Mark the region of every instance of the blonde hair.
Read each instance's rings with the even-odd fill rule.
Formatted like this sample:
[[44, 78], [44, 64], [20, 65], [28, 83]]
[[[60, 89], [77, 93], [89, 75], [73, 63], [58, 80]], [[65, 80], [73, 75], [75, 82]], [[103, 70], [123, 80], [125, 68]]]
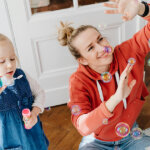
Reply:
[[[8, 42], [13, 46], [12, 42], [11, 41], [8, 37], [3, 34], [0, 33], [0, 42], [8, 41], [6, 42]], [[17, 66], [21, 65], [20, 64], [18, 57], [17, 57], [15, 53], [15, 57], [17, 62]]]
[[67, 45], [72, 55], [77, 59], [81, 57], [81, 55], [78, 50], [73, 44], [73, 40], [81, 33], [90, 28], [94, 29], [99, 32], [98, 29], [93, 26], [89, 25], [82, 25], [76, 29], [74, 29], [71, 25], [70, 27], [70, 23], [66, 23], [60, 22], [60, 26], [61, 25], [58, 30], [58, 40], [60, 44], [60, 45], [65, 46]]
[[10, 41], [8, 37], [0, 33], [0, 43], [2, 41], [6, 41], [6, 40]]

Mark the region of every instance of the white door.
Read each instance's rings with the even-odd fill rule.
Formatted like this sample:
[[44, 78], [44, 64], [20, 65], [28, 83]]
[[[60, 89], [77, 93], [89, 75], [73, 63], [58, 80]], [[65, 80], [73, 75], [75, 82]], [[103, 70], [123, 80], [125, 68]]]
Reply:
[[78, 26], [82, 24], [90, 24], [100, 28], [101, 32], [109, 39], [113, 46], [114, 45], [118, 44], [132, 36], [140, 27], [140, 25], [143, 26], [143, 22], [140, 24], [139, 18], [134, 19], [134, 20], [127, 23], [122, 22], [120, 15], [107, 15], [103, 13], [105, 8], [101, 6], [101, 3], [90, 5], [82, 6], [78, 6], [78, 0], [72, 0], [73, 6], [69, 8], [53, 11], [48, 11], [40, 13], [36, 13], [32, 14], [31, 11], [30, 0], [3, 0], [10, 18], [16, 48], [20, 61], [21, 67], [29, 73], [36, 79], [38, 80], [41, 85], [45, 90], [46, 94], [46, 102], [45, 106], [52, 106], [66, 103], [69, 98], [68, 87], [68, 83], [69, 77], [75, 70], [77, 66], [76, 62], [69, 52], [67, 48], [60, 46], [57, 40], [57, 27], [60, 21], [67, 21], [72, 22], [74, 27]]

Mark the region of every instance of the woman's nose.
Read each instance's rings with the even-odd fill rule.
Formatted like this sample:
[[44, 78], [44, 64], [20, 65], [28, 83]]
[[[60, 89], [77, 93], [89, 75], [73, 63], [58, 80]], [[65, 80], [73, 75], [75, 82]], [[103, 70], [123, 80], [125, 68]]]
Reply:
[[104, 46], [101, 45], [96, 43], [96, 51], [99, 52], [104, 52]]

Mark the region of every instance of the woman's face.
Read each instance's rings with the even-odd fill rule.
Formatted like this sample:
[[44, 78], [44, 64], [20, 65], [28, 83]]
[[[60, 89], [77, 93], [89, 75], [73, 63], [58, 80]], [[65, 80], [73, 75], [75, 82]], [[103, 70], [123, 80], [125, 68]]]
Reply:
[[[88, 65], [90, 67], [95, 70], [100, 67], [104, 67], [110, 65], [113, 59], [112, 53], [113, 55], [113, 49], [110, 45], [106, 38], [102, 37], [100, 33], [94, 29], [93, 28], [89, 28], [82, 32], [74, 39], [73, 44], [78, 50], [82, 57], [78, 58], [78, 62], [84, 65]], [[105, 46], [110, 46], [112, 48], [112, 52], [110, 53], [105, 52], [104, 49]]]

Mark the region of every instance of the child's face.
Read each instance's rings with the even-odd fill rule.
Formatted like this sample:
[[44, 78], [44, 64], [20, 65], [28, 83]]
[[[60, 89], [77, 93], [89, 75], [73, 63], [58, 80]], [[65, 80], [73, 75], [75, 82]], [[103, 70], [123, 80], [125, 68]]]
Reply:
[[6, 40], [4, 41], [0, 41], [0, 76], [6, 76], [8, 78], [12, 78], [15, 72], [16, 68], [16, 57], [12, 43]]

